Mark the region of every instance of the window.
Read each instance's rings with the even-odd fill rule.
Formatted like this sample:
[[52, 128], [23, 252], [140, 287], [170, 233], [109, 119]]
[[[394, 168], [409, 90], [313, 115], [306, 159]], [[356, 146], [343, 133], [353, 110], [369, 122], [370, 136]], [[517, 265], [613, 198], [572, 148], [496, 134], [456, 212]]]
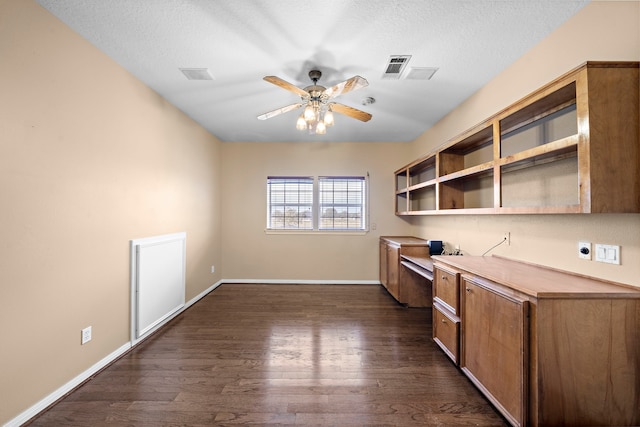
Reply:
[[319, 230], [364, 230], [365, 182], [364, 177], [319, 177], [319, 211], [320, 217]]
[[310, 177], [269, 177], [267, 181], [268, 221], [267, 228], [274, 229], [286, 229], [313, 230], [313, 188], [314, 180]]
[[366, 231], [366, 177], [285, 177], [267, 177], [267, 229], [272, 230], [343, 231]]

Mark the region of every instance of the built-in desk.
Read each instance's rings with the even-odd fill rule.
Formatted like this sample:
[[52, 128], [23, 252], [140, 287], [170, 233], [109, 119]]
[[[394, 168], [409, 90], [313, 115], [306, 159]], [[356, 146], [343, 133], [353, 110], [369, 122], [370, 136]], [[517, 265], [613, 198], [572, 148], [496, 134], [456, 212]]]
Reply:
[[431, 307], [433, 299], [432, 296], [433, 264], [431, 259], [428, 254], [424, 256], [400, 255], [400, 265], [399, 280], [401, 284], [401, 298], [409, 302], [407, 305], [411, 307]]
[[[429, 248], [427, 240], [409, 236], [382, 236], [380, 240], [380, 282], [395, 299], [400, 303], [410, 307], [431, 307], [431, 279], [426, 280], [422, 277], [406, 271], [402, 264], [403, 259], [407, 262], [407, 257], [425, 260], [429, 259]], [[432, 268], [429, 260], [429, 271]]]
[[434, 256], [434, 339], [513, 426], [640, 426], [640, 289], [603, 280], [499, 257], [449, 256]]

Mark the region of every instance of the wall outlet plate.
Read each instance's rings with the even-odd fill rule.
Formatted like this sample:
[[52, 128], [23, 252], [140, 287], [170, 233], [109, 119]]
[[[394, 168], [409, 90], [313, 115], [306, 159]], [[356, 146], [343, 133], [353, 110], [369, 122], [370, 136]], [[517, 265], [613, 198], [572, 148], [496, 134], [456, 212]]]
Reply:
[[83, 329], [82, 328], [81, 335], [81, 344], [83, 345], [92, 340], [92, 327], [90, 326]]
[[592, 260], [591, 247], [591, 243], [589, 242], [579, 242], [578, 245], [578, 255], [580, 259]]

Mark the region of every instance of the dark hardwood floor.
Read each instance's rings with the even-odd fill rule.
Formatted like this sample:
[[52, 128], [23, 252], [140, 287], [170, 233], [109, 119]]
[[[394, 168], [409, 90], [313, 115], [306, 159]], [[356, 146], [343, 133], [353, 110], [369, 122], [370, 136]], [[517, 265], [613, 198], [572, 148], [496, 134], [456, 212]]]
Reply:
[[477, 390], [437, 347], [431, 339], [431, 310], [400, 307], [379, 285], [277, 285], [227, 284], [219, 287], [130, 352], [31, 422], [30, 426], [188, 426], [235, 425], [428, 426], [507, 426], [506, 422]]

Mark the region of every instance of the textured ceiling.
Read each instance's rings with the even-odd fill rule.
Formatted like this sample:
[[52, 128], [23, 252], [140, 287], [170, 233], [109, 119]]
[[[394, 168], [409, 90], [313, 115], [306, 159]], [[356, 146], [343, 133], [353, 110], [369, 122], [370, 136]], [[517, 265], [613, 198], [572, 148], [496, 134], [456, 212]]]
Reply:
[[[584, 6], [589, 0], [326, 0], [322, 1], [286, 0], [36, 0], [44, 7], [139, 79], [223, 141], [410, 141], [414, 139], [530, 49]], [[324, 72], [320, 84], [328, 87], [358, 74], [367, 79], [370, 86], [340, 96], [337, 101], [373, 114], [373, 119], [365, 123], [336, 114], [336, 124], [323, 135], [309, 135], [294, 128], [299, 109], [264, 121], [255, 119], [259, 114], [300, 101], [298, 96], [261, 79], [267, 75], [275, 75], [302, 88], [310, 84], [307, 74], [314, 67]], [[381, 78], [391, 55], [413, 55], [400, 80], [386, 80]], [[178, 68], [208, 68], [215, 79], [208, 81], [188, 81]], [[431, 80], [411, 80], [404, 78], [411, 67], [437, 67], [437, 71]], [[375, 104], [362, 105], [365, 97], [375, 97]]]

